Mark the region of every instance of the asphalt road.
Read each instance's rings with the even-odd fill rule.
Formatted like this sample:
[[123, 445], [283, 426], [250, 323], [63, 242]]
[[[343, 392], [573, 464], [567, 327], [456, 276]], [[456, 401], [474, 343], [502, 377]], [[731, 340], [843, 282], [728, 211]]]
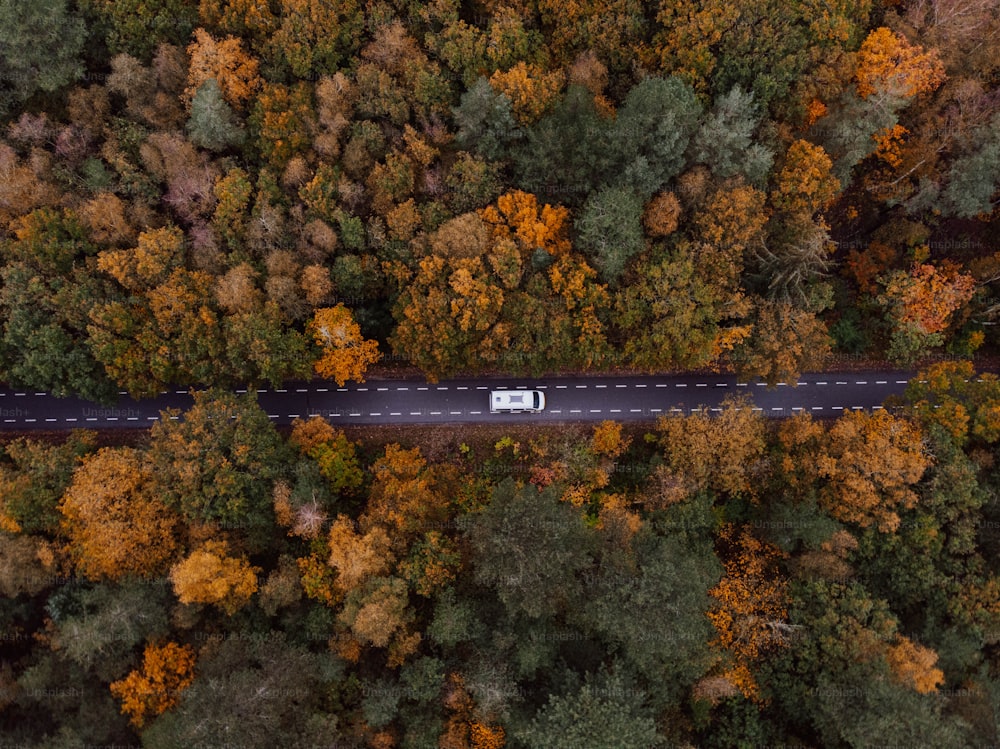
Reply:
[[[878, 409], [890, 395], [901, 395], [912, 372], [870, 372], [803, 375], [797, 383], [783, 383], [771, 388], [760, 382], [741, 380], [732, 376], [625, 376], [476, 379], [454, 379], [432, 384], [422, 380], [373, 380], [344, 387], [322, 382], [291, 384], [282, 389], [257, 389], [258, 402], [276, 424], [288, 424], [296, 418], [321, 415], [338, 425], [391, 423], [434, 424], [482, 422], [505, 423], [587, 421], [650, 421], [662, 414], [687, 413], [701, 409], [717, 410], [726, 396], [747, 394], [751, 407], [770, 417], [786, 417], [803, 410], [819, 417], [834, 417], [846, 410]], [[73, 398], [57, 398], [43, 392], [0, 390], [0, 431], [57, 430], [76, 428], [149, 428], [166, 408], [185, 409], [193, 402], [189, 391], [179, 389], [137, 402], [124, 394], [115, 406], [104, 406]], [[536, 414], [489, 414], [488, 392], [493, 389], [538, 389], [546, 392], [546, 411]]]

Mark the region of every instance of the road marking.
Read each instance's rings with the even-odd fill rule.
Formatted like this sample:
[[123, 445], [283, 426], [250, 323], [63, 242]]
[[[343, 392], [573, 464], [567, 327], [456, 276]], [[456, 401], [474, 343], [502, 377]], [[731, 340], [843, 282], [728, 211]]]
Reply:
[[601, 413], [602, 411], [602, 409], [590, 409], [589, 413]]
[[136, 421], [140, 418], [138, 417], [127, 417], [126, 420], [129, 421]]
[[17, 397], [22, 397], [26, 396], [26, 393], [24, 392], [16, 392], [13, 394]]
[[118, 391], [118, 394], [121, 395], [126, 395], [128, 394], [127, 391]]
[[148, 421], [149, 420], [159, 420], [159, 417], [157, 416], [152, 416], [150, 417], [146, 417]]
[[797, 386], [804, 386], [809, 384], [807, 382], [799, 381], [795, 384], [797, 384]]
[[106, 420], [109, 421], [117, 421], [118, 419], [118, 417], [106, 417]]
[[883, 408], [883, 406], [879, 405], [874, 405], [876, 406], [872, 406], [872, 410], [882, 410]]
[[695, 387], [708, 387], [708, 384], [706, 383], [696, 383]]
[[610, 409], [610, 413], [621, 413], [621, 409]]
[[477, 386], [476, 389], [479, 390], [488, 390], [490, 389], [489, 386]]
[[[259, 394], [265, 393], [269, 392], [265, 389], [258, 389], [256, 392]], [[185, 391], [177, 391], [182, 393]]]
[[852, 410], [863, 410], [864, 407], [862, 406], [851, 406]]
[[399, 391], [407, 391], [410, 389], [407, 387], [397, 387], [396, 390]]
[[785, 409], [782, 407], [772, 407], [771, 410], [774, 411], [782, 411]]
[[359, 387], [355, 389], [358, 391], [367, 391], [370, 389], [366, 387]]
[[76, 418], [65, 418], [65, 421], [68, 422], [75, 422], [79, 420]]
[[855, 384], [858, 385], [866, 385], [869, 383], [866, 381], [856, 381]]
[[878, 385], [883, 385], [887, 384], [887, 381], [883, 380], [878, 380], [880, 381], [875, 381], [875, 384]]
[[675, 383], [675, 387], [680, 388], [688, 387], [687, 386], [687, 384], [681, 383]]
[[832, 410], [844, 410], [844, 407], [840, 406], [835, 406], [830, 408], [832, 408]]
[[723, 409], [720, 408], [714, 407], [710, 409], [713, 412], [719, 412]]
[[594, 386], [597, 388], [600, 389], [608, 388], [606, 384], [599, 384]]
[[87, 417], [85, 420], [89, 422], [99, 420], [95, 417]]
[[468, 386], [457, 386], [456, 389], [459, 390], [467, 390], [469, 389]]
[[849, 384], [845, 381], [837, 381], [836, 384], [839, 385], [846, 385]]
[[715, 387], [728, 387], [728, 384], [726, 383], [716, 383]]
[[570, 413], [581, 413], [581, 410], [579, 409], [572, 409], [571, 408]]
[[413, 416], [417, 415], [421, 415], [422, 412], [420, 411], [411, 411], [409, 415]]
[[576, 385], [575, 388], [578, 389], [585, 389], [589, 386], [584, 384], [585, 385]]
[[645, 384], [636, 384], [635, 387], [638, 388], [645, 388], [648, 386]]
[[382, 415], [381, 412], [369, 412], [368, 416], [380, 416]]
[[417, 387], [417, 390], [420, 391], [426, 391], [430, 389], [427, 387]]
[[897, 380], [896, 379], [895, 384], [907, 384], [910, 382], [907, 380]]
[[440, 411], [430, 411], [429, 414], [432, 415], [440, 415], [443, 413]]
[[779, 382], [778, 381], [777, 386], [787, 386], [787, 383], [783, 382]]
[[278, 393], [286, 393], [288, 392], [287, 389], [276, 389], [275, 392]]
[[14, 423], [18, 420], [14, 419], [4, 419], [4, 423]]
[[44, 396], [48, 394], [45, 392], [35, 392], [34, 395], [37, 396]]
[[758, 382], [754, 385], [761, 387], [766, 387], [767, 385], [767, 383], [763, 382]]
[[801, 407], [792, 407], [791, 410], [796, 411], [802, 411], [805, 410]]
[[348, 416], [351, 417], [360, 417], [363, 415], [360, 413], [349, 413]]
[[450, 411], [449, 414], [452, 415], [458, 415], [462, 414], [462, 411]]
[[660, 383], [655, 385], [656, 388], [664, 388], [668, 387], [668, 385], [664, 383]]
[[556, 389], [565, 389], [569, 386], [563, 385], [555, 385]]
[[641, 413], [642, 411], [642, 409], [630, 409], [630, 412], [633, 413]]
[[380, 392], [384, 391], [388, 391], [389, 388], [387, 387], [379, 387], [375, 389]]
[[25, 423], [33, 423], [37, 421], [37, 419], [33, 418], [26, 418], [24, 419]]
[[615, 387], [618, 388], [626, 388], [629, 386], [626, 384], [616, 384]]
[[308, 389], [306, 388], [298, 388], [294, 391], [298, 393], [303, 393], [308, 392]]
[[753, 407], [752, 410], [758, 412], [762, 412], [764, 409], [761, 407]]
[[826, 381], [818, 381], [814, 384], [824, 386], [828, 385], [828, 382]]
[[46, 418], [45, 421], [48, 422], [55, 422], [58, 420], [55, 418]]
[[824, 410], [824, 407], [818, 406], [814, 406], [810, 408], [814, 411], [820, 410], [818, 411]]
[[447, 386], [437, 386], [435, 389], [439, 391], [445, 391], [449, 389], [449, 387]]
[[561, 409], [554, 409], [550, 411], [552, 412], [550, 413], [562, 413]]
[[316, 392], [321, 393], [329, 392], [327, 388], [318, 388], [317, 387]]
[[653, 408], [649, 410], [652, 412], [650, 413], [658, 413], [662, 412], [662, 409], [657, 408]]
[[469, 413], [472, 415], [478, 415], [482, 414], [482, 411], [470, 411]]
[[738, 387], [747, 387], [748, 385], [748, 383], [739, 383], [740, 382], [736, 383], [737, 388]]
[[279, 415], [277, 414], [268, 414], [268, 418], [275, 419], [279, 418]]
[[402, 415], [401, 412], [390, 412], [389, 416], [400, 416]]
[[348, 388], [337, 388], [337, 392], [348, 392]]
[[237, 389], [235, 392], [238, 394], [243, 394], [247, 393], [247, 390], [245, 389]]
[[294, 418], [292, 419], [299, 418], [300, 418], [300, 414], [290, 414], [289, 413], [288, 418]]

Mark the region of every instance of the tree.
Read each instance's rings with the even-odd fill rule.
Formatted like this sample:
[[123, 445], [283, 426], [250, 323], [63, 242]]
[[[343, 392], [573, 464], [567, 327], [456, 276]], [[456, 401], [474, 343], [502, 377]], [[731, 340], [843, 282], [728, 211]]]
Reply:
[[829, 204], [841, 190], [840, 182], [831, 174], [832, 162], [822, 147], [803, 140], [795, 140], [786, 153], [783, 165], [775, 178], [775, 184], [770, 197], [772, 204], [778, 209], [791, 214], [802, 213], [811, 216]]
[[862, 44], [858, 54], [856, 78], [858, 95], [865, 99], [875, 94], [884, 95], [888, 94], [910, 98], [937, 88], [945, 79], [944, 67], [937, 52], [933, 50], [926, 52], [919, 46], [911, 45], [906, 38], [884, 27], [879, 27], [871, 32]]
[[10, 441], [4, 448], [8, 463], [0, 463], [0, 524], [14, 532], [32, 533], [57, 531], [61, 515], [58, 511], [59, 500], [70, 483], [80, 460], [96, 447], [96, 433], [75, 429], [62, 445], [50, 445], [38, 440], [22, 438]]
[[763, 418], [744, 402], [729, 400], [717, 415], [709, 415], [703, 411], [686, 416], [660, 416], [657, 422], [658, 442], [664, 452], [664, 460], [676, 474], [686, 476], [696, 488], [705, 488], [731, 495], [752, 497], [756, 495], [757, 485], [756, 477], [761, 469], [765, 446]]
[[758, 299], [751, 334], [733, 349], [732, 358], [742, 376], [764, 378], [770, 386], [782, 381], [795, 383], [802, 371], [821, 371], [830, 353], [832, 342], [825, 324], [812, 312], [800, 309], [788, 303]]
[[944, 342], [943, 332], [947, 329], [953, 313], [969, 302], [974, 294], [976, 285], [973, 276], [960, 272], [955, 264], [947, 262], [939, 266], [916, 262], [909, 271], [895, 270], [883, 278], [884, 291], [878, 298], [879, 304], [886, 308], [892, 331], [889, 354], [896, 361], [912, 361], [928, 349]]
[[355, 55], [358, 49], [364, 21], [358, 2], [345, 2], [334, 6], [313, 0], [280, 0], [279, 27], [267, 36], [268, 58], [284, 62], [296, 78], [309, 78], [316, 75], [335, 71], [342, 61]]
[[611, 128], [611, 137], [607, 145], [608, 163], [618, 170], [613, 176], [606, 174], [605, 179], [619, 186], [630, 187], [645, 199], [662, 188], [680, 172], [685, 162], [685, 152], [696, 129], [702, 110], [701, 105], [691, 88], [677, 77], [663, 78], [650, 76], [646, 78], [630, 90]]
[[343, 431], [334, 428], [322, 417], [314, 417], [306, 421], [297, 418], [293, 423], [290, 442], [304, 454], [315, 460], [323, 477], [327, 479], [331, 491], [338, 494], [351, 492], [362, 485], [364, 477], [356, 453], [357, 444], [348, 440]]
[[365, 370], [380, 359], [377, 342], [373, 340], [366, 340], [361, 337], [360, 328], [347, 308], [339, 303], [336, 307], [317, 309], [311, 321], [308, 331], [323, 353], [313, 366], [321, 377], [332, 378], [342, 387], [349, 378], [363, 383]]
[[514, 118], [512, 102], [506, 94], [497, 91], [485, 77], [481, 77], [461, 95], [460, 104], [452, 110], [458, 130], [456, 140], [461, 147], [468, 150], [474, 149], [486, 159], [496, 159], [504, 156], [511, 143], [517, 140], [521, 133], [520, 127]]
[[705, 116], [691, 144], [694, 160], [709, 167], [715, 175], [724, 179], [742, 174], [750, 184], [761, 186], [765, 180], [774, 158], [773, 152], [765, 145], [754, 142], [754, 135], [761, 122], [761, 115], [752, 93], [747, 93], [737, 84], [726, 94], [715, 99], [712, 111]]
[[748, 333], [749, 329], [738, 322], [751, 311], [750, 302], [723, 277], [702, 271], [695, 251], [703, 257], [713, 258], [716, 254], [711, 246], [694, 247], [682, 244], [682, 248], [637, 271], [637, 281], [617, 291], [615, 324], [624, 334], [623, 359], [631, 365], [652, 371], [675, 366], [688, 367], [706, 366]]
[[0, 5], [0, 112], [6, 114], [37, 92], [52, 93], [78, 78], [84, 73], [80, 58], [86, 35], [84, 21], [70, 14], [65, 0], [42, 0], [28, 4], [14, 0], [3, 0]]
[[642, 251], [645, 246], [641, 222], [643, 206], [640, 197], [630, 189], [610, 187], [597, 190], [589, 196], [575, 224], [578, 234], [578, 244], [581, 250], [592, 258], [603, 279], [612, 283], [616, 282], [622, 273], [628, 260]]
[[181, 45], [187, 42], [198, 21], [198, 9], [183, 0], [153, 0], [147, 3], [140, 0], [83, 0], [81, 7], [95, 9], [103, 22], [102, 27], [106, 28], [106, 41], [108, 49], [113, 53], [128, 53], [148, 61], [158, 46], [165, 43]]
[[553, 485], [542, 491], [532, 485], [518, 487], [509, 478], [494, 488], [490, 503], [482, 511], [468, 517], [464, 533], [472, 548], [471, 561], [475, 582], [493, 591], [511, 614], [521, 614], [534, 619], [551, 616], [570, 610], [579, 603], [583, 591], [580, 574], [592, 564], [590, 548], [594, 537], [576, 508], [559, 501], [559, 488]]
[[226, 541], [207, 541], [171, 568], [169, 577], [179, 601], [183, 604], [202, 603], [219, 605], [227, 614], [232, 615], [246, 604], [258, 588], [257, 574], [261, 569], [250, 565], [246, 558], [231, 556]]
[[190, 60], [187, 88], [183, 94], [188, 102], [192, 101], [203, 84], [210, 79], [215, 80], [225, 101], [238, 111], [242, 110], [261, 84], [258, 72], [258, 61], [245, 52], [239, 39], [229, 36], [219, 42], [202, 28], [194, 30], [194, 41], [187, 47]]
[[144, 651], [142, 671], [133, 671], [124, 679], [114, 682], [110, 686], [111, 693], [122, 701], [122, 712], [130, 715], [131, 723], [137, 728], [142, 728], [147, 720], [175, 707], [180, 701], [182, 692], [190, 686], [194, 679], [195, 654], [190, 646], [167, 642], [162, 645], [148, 644]]
[[279, 475], [285, 455], [283, 443], [267, 416], [250, 396], [238, 397], [232, 394], [203, 391], [194, 394], [194, 405], [181, 415], [174, 412], [165, 412], [151, 430], [148, 458], [155, 471], [158, 495], [164, 503], [176, 509], [189, 521], [220, 524], [226, 528], [245, 531], [253, 538], [271, 528], [271, 482]]
[[776, 564], [781, 555], [777, 548], [755, 538], [745, 526], [738, 533], [734, 525], [727, 525], [721, 530], [719, 540], [725, 551], [723, 555], [726, 574], [709, 593], [718, 602], [707, 615], [717, 632], [712, 644], [733, 658], [723, 676], [747, 698], [759, 698], [759, 690], [752, 668], [757, 660], [771, 648], [787, 646], [792, 629], [787, 621], [788, 582], [777, 573]]
[[191, 141], [197, 146], [219, 152], [242, 144], [245, 138], [245, 131], [231, 106], [224, 100], [221, 89], [215, 78], [208, 78], [198, 89], [191, 102], [191, 114], [186, 127]]
[[908, 383], [906, 398], [915, 416], [926, 426], [936, 424], [944, 428], [953, 440], [962, 447], [971, 436], [990, 444], [1000, 439], [1000, 381], [995, 374], [987, 372], [977, 374], [972, 363], [968, 361], [936, 363], [921, 371]]
[[506, 71], [497, 70], [489, 79], [490, 86], [499, 93], [504, 95], [510, 100], [513, 114], [521, 124], [528, 125], [538, 121], [550, 106], [562, 87], [565, 78], [561, 71], [546, 72], [534, 64], [526, 63], [522, 60]]
[[561, 695], [552, 694], [528, 726], [518, 732], [518, 737], [526, 746], [551, 747], [555, 749], [596, 749], [600, 748], [634, 749], [663, 746], [664, 738], [656, 731], [656, 724], [644, 703], [644, 692], [629, 686], [620, 675], [611, 674], [589, 680], [573, 692]]
[[130, 574], [148, 578], [162, 573], [173, 558], [177, 548], [175, 533], [178, 518], [158, 497], [154, 488], [153, 467], [137, 450], [130, 448], [103, 448], [96, 453], [84, 458], [59, 506], [63, 519], [63, 528], [70, 541], [70, 551], [80, 572], [90, 580], [110, 579], [117, 580]]
[[917, 502], [917, 496], [911, 487], [921, 478], [930, 461], [923, 448], [921, 432], [916, 425], [903, 418], [896, 417], [883, 409], [875, 412], [851, 411], [839, 418], [820, 442], [818, 454], [807, 451], [798, 453], [792, 460], [821, 482], [819, 497], [821, 506], [835, 518], [864, 528], [874, 526], [881, 532], [891, 532], [899, 526], [900, 520], [897, 510], [913, 507]]

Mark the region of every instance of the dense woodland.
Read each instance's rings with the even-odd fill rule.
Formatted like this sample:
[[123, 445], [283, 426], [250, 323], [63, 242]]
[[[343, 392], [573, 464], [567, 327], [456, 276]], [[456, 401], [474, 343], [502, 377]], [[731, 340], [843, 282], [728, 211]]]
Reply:
[[[49, 440], [5, 439], [0, 458], [0, 744], [51, 749], [92, 746], [641, 749], [660, 746], [983, 746], [1000, 744], [1000, 380], [966, 362], [975, 352], [996, 352], [1000, 273], [1000, 14], [993, 0], [648, 0], [337, 0], [0, 0], [0, 382], [105, 402], [175, 386], [205, 388], [193, 408], [124, 446], [85, 431]], [[717, 417], [675, 416], [631, 433], [616, 424], [461, 439], [416, 433], [402, 444], [346, 434], [317, 419], [278, 433], [252, 399], [231, 395], [232, 387], [305, 379], [360, 380], [372, 366], [415, 366], [431, 379], [472, 372], [679, 371], [721, 367], [774, 382], [827, 366], [838, 356], [927, 366], [899, 404], [830, 421], [765, 421], [736, 400]]]

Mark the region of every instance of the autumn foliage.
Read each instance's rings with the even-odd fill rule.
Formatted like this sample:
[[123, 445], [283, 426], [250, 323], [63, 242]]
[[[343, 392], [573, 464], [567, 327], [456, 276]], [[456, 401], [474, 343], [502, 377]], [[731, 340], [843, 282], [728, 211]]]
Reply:
[[349, 310], [341, 304], [331, 308], [323, 308], [316, 311], [309, 327], [312, 337], [323, 352], [314, 365], [317, 374], [323, 377], [332, 379], [342, 386], [350, 379], [363, 383], [365, 370], [380, 359], [377, 341], [363, 339], [358, 325]]
[[183, 692], [194, 680], [195, 653], [192, 647], [171, 642], [160, 645], [148, 644], [144, 650], [142, 670], [133, 671], [123, 679], [110, 684], [111, 693], [122, 702], [122, 713], [130, 715], [131, 724], [141, 729], [147, 721], [173, 708], [179, 701]]

